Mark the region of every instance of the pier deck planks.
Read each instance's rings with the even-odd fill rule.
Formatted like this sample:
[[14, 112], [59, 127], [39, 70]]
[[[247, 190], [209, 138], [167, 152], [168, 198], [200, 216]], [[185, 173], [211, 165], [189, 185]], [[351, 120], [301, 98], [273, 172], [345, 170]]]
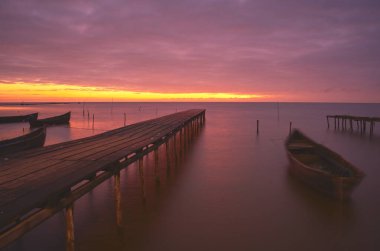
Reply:
[[90, 137], [58, 144], [9, 156], [0, 160], [0, 228], [4, 227], [35, 208], [44, 207], [46, 203], [58, 197], [80, 182], [100, 171], [104, 170], [130, 154], [137, 153], [151, 144], [157, 145], [197, 116], [201, 116], [206, 111], [197, 109], [177, 113], [123, 127]]

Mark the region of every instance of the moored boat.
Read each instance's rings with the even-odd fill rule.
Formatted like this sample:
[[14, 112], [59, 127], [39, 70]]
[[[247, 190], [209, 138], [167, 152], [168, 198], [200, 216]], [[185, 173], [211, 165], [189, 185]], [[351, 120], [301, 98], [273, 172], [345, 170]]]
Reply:
[[287, 139], [285, 144], [287, 151], [287, 155], [290, 162], [289, 169], [290, 173], [319, 191], [339, 199], [345, 199], [349, 198], [353, 190], [361, 181], [364, 176], [364, 173], [344, 159], [344, 158], [326, 147], [313, 141], [298, 130], [294, 130]]
[[68, 124], [70, 120], [71, 112], [68, 112], [62, 115], [51, 117], [43, 119], [40, 119], [32, 121], [29, 122], [31, 128], [44, 126], [45, 125], [53, 125], [64, 124]]
[[14, 153], [29, 149], [43, 146], [45, 142], [46, 134], [46, 129], [45, 127], [41, 127], [27, 134], [17, 137], [0, 141], [0, 155]]
[[27, 122], [32, 121], [37, 119], [38, 115], [38, 113], [33, 113], [31, 114], [24, 115], [10, 116], [1, 116], [0, 119], [0, 123], [10, 123], [23, 122]]

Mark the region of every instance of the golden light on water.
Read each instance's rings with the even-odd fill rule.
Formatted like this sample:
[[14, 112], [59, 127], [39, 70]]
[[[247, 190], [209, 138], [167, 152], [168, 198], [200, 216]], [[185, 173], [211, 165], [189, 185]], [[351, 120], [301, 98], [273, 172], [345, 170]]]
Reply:
[[10, 84], [11, 83], [0, 84], [0, 100], [9, 102], [14, 101], [18, 102], [29, 101], [110, 101], [111, 99], [115, 101], [263, 101], [263, 100], [271, 97], [270, 95], [258, 94], [248, 94], [219, 92], [215, 93], [211, 92], [173, 93], [147, 92], [138, 92], [116, 89], [100, 87], [91, 87], [74, 85], [58, 84], [50, 83], [38, 84], [32, 83], [18, 82]]

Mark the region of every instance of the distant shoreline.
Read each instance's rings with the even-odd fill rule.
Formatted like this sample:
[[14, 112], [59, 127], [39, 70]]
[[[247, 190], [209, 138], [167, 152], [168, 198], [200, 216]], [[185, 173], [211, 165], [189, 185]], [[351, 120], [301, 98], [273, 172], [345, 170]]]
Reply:
[[35, 102], [31, 102], [23, 103], [25, 102], [19, 103], [20, 102], [17, 102], [13, 103], [0, 103], [0, 106], [12, 106], [16, 105], [25, 106], [42, 105], [44, 105], [65, 104], [77, 103], [80, 104], [80, 102], [39, 102], [33, 103]]

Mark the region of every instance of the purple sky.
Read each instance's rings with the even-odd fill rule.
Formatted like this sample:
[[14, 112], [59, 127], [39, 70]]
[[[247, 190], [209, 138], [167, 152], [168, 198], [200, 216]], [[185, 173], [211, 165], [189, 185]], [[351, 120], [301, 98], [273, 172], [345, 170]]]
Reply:
[[227, 92], [278, 95], [278, 101], [329, 101], [380, 102], [380, 0], [350, 0], [346, 1], [322, 0], [260, 0], [256, 1], [232, 0], [198, 0], [106, 1], [42, 0], [38, 1], [10, 0], [0, 0], [0, 83], [21, 81], [26, 82], [56, 83], [89, 86], [105, 86], [134, 91], [177, 92]]

